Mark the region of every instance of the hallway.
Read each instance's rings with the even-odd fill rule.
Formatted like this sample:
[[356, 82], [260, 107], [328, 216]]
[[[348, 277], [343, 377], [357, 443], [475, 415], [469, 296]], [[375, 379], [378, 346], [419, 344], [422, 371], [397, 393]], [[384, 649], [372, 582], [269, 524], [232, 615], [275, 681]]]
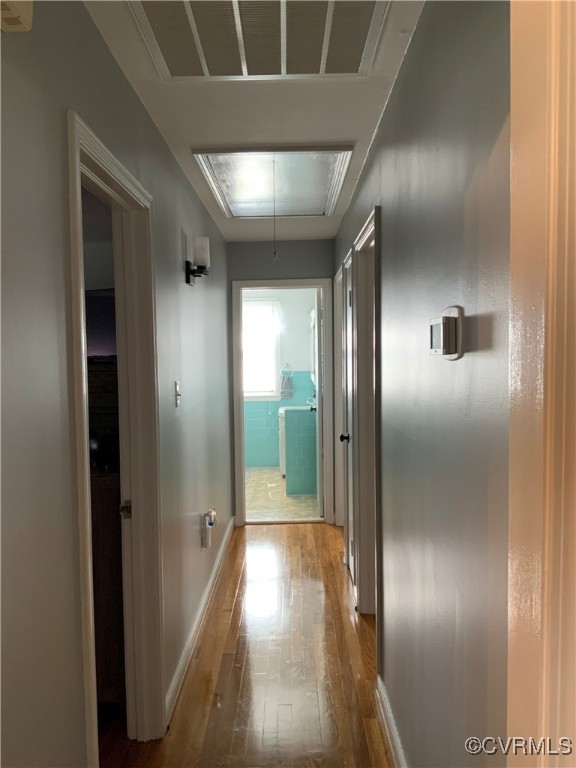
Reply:
[[245, 768], [322, 766], [333, 768], [385, 768], [390, 764], [374, 712], [375, 652], [374, 621], [354, 612], [349, 576], [342, 564], [343, 540], [341, 529], [319, 524], [250, 525], [235, 530], [185, 681], [169, 732], [161, 742], [135, 743], [123, 739], [117, 734], [107, 734], [101, 745], [101, 767], [106, 768], [141, 766], [148, 768], [214, 768], [222, 766]]

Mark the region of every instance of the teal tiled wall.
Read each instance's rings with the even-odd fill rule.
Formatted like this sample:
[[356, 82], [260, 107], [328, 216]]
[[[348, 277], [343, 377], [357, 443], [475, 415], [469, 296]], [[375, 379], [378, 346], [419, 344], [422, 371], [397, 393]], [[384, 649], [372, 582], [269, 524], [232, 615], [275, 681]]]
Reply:
[[246, 468], [255, 467], [274, 467], [279, 466], [279, 435], [278, 412], [280, 407], [306, 405], [308, 399], [312, 397], [315, 391], [315, 387], [311, 379], [309, 371], [294, 371], [292, 379], [294, 391], [294, 397], [273, 401], [244, 401], [244, 426], [245, 464]]
[[316, 433], [316, 413], [310, 411], [286, 410], [286, 495], [316, 494], [317, 490]]

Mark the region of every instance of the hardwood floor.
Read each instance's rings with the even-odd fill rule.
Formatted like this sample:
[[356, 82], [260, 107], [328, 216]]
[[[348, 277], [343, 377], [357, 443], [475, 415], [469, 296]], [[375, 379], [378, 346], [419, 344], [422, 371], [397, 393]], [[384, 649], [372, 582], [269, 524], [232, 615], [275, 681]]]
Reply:
[[354, 611], [349, 577], [342, 563], [343, 539], [341, 530], [332, 526], [313, 524], [261, 525], [236, 529], [188, 671], [169, 731], [162, 741], [137, 744], [111, 732], [102, 737], [101, 764], [104, 768], [184, 768], [305, 768], [386, 768], [393, 764], [380, 732], [374, 709], [375, 665], [374, 617], [362, 617]]

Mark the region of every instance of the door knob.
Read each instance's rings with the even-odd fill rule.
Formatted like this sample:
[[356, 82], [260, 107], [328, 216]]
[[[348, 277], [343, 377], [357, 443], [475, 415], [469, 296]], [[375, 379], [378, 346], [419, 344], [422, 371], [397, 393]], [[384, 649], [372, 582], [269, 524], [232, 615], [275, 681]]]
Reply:
[[348, 433], [344, 434], [340, 434], [340, 442], [344, 442], [345, 441], [349, 443], [350, 441], [350, 434]]

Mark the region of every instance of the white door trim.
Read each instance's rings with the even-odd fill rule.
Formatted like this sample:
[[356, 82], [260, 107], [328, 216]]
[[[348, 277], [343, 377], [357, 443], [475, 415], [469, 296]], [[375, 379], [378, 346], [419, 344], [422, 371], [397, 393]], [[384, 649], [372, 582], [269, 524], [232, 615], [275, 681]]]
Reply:
[[[576, 224], [574, 215], [576, 188], [576, 5], [567, 2], [511, 3], [511, 144], [510, 367], [508, 651], [508, 733], [550, 737], [555, 743], [560, 735], [573, 737], [575, 721], [576, 571], [574, 555], [576, 544], [576, 330]], [[513, 765], [533, 764], [534, 758], [520, 756], [508, 758]], [[564, 758], [546, 760], [546, 765], [559, 766]]]
[[[342, 288], [344, 300], [342, 324], [343, 364], [343, 417], [344, 431], [349, 434], [355, 431], [354, 418], [354, 410], [350, 394], [354, 388], [353, 331], [352, 308], [353, 279], [352, 274], [352, 249], [346, 256], [342, 265], [343, 277], [343, 284]], [[344, 524], [344, 537], [345, 543], [344, 562], [350, 573], [353, 584], [354, 599], [357, 600], [356, 554], [355, 549], [351, 545], [356, 534], [355, 527], [355, 492], [354, 488], [356, 481], [355, 464], [353, 455], [354, 443], [348, 440], [344, 447], [344, 492], [345, 505]]]
[[370, 215], [355, 241], [352, 256], [352, 274], [353, 288], [352, 297], [354, 368], [353, 399], [353, 432], [351, 436], [354, 455], [354, 517], [355, 563], [358, 612], [376, 614], [376, 486], [379, 469], [377, 465], [379, 431], [376, 422], [376, 400], [375, 383], [378, 377], [376, 367], [375, 327], [376, 313], [376, 260], [378, 255], [376, 237], [376, 208]]
[[334, 490], [335, 524], [342, 527], [345, 525], [346, 493], [346, 454], [345, 445], [339, 439], [339, 435], [344, 432], [345, 396], [344, 381], [345, 367], [343, 358], [344, 348], [343, 342], [344, 324], [344, 287], [343, 270], [341, 266], [334, 279], [333, 289], [334, 315], [334, 449]]
[[80, 583], [82, 623], [87, 765], [98, 766], [97, 696], [94, 630], [87, 373], [81, 190], [84, 185], [113, 207], [115, 273], [118, 310], [117, 330], [119, 350], [125, 350], [125, 361], [119, 363], [119, 399], [126, 404], [120, 428], [129, 447], [128, 473], [134, 518], [122, 522], [126, 680], [128, 736], [142, 740], [161, 737], [165, 730], [162, 611], [158, 434], [158, 405], [155, 322], [155, 282], [150, 237], [152, 198], [141, 185], [116, 159], [75, 112], [68, 113], [69, 143], [69, 187], [71, 242], [71, 324], [78, 515], [80, 547]]
[[324, 521], [334, 524], [334, 451], [333, 446], [334, 436], [333, 413], [333, 350], [332, 335], [333, 321], [332, 298], [332, 278], [319, 278], [317, 279], [287, 279], [232, 281], [232, 323], [233, 369], [234, 431], [235, 493], [235, 525], [240, 526], [246, 525], [245, 490], [245, 473], [242, 365], [242, 288], [322, 288], [324, 301], [323, 344], [324, 366], [324, 403], [322, 424], [324, 452], [323, 475]]

